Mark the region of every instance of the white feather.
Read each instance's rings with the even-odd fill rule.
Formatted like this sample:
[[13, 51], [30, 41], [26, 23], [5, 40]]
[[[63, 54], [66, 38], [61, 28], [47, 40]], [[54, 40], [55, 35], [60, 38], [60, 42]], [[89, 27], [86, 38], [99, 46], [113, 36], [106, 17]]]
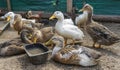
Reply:
[[75, 18], [75, 24], [78, 25], [84, 25], [82, 24], [86, 23], [88, 15], [88, 12], [86, 11], [84, 11], [83, 14], [81, 14]]
[[55, 46], [52, 53], [52, 57], [62, 48]]
[[[83, 32], [76, 26], [74, 25], [68, 24], [64, 21], [64, 17], [62, 13], [63, 12], [57, 11], [53, 14], [58, 18], [57, 24], [56, 22], [55, 28], [58, 34], [69, 39], [77, 40], [75, 39], [79, 40], [83, 38], [84, 36]], [[72, 19], [71, 22], [73, 23]]]
[[71, 20], [73, 19], [65, 19], [63, 20], [64, 24], [69, 24], [74, 25], [73, 21]]

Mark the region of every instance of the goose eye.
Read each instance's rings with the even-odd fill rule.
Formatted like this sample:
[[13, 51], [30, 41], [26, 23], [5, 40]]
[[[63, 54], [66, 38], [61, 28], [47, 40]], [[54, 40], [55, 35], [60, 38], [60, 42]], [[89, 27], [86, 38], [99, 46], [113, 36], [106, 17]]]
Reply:
[[59, 12], [56, 12], [56, 14], [59, 14]]
[[85, 6], [85, 8], [88, 8], [88, 6]]
[[55, 38], [51, 39], [54, 40], [58, 40]]

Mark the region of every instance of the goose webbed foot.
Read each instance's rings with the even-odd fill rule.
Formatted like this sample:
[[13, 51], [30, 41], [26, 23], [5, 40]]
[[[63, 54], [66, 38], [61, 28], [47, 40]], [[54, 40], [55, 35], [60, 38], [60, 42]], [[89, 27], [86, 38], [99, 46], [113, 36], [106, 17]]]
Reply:
[[64, 38], [64, 43], [63, 47], [65, 47], [67, 44], [67, 40], [68, 39]]
[[101, 48], [101, 44], [94, 42], [93, 45], [93, 47], [97, 48]]
[[93, 45], [94, 48], [96, 43], [96, 42], [94, 42]]
[[75, 45], [75, 41], [73, 39], [73, 45], [72, 43], [73, 47]]
[[85, 23], [83, 29], [86, 30], [86, 26]]
[[101, 48], [101, 44], [97, 44], [96, 46], [95, 44], [95, 48]]

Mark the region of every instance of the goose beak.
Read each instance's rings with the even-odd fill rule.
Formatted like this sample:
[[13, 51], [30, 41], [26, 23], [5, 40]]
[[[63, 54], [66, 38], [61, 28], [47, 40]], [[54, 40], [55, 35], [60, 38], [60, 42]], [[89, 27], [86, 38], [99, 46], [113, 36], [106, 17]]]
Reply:
[[33, 42], [34, 43], [38, 42], [37, 41], [37, 38], [35, 36]]
[[48, 46], [49, 45], [53, 44], [53, 42], [51, 38], [50, 40], [45, 43], [44, 45]]
[[57, 18], [53, 15], [48, 19], [51, 20], [55, 18]]
[[84, 10], [85, 9], [80, 9], [79, 12], [83, 12]]
[[8, 16], [6, 21], [9, 22], [11, 18], [12, 17]]

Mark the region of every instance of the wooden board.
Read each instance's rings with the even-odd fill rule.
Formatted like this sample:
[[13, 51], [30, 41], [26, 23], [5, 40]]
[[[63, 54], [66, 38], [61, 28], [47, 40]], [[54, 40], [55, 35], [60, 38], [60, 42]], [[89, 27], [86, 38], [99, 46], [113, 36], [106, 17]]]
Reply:
[[6, 22], [6, 23], [2, 21], [0, 21], [0, 34], [8, 27], [9, 23], [10, 22]]

